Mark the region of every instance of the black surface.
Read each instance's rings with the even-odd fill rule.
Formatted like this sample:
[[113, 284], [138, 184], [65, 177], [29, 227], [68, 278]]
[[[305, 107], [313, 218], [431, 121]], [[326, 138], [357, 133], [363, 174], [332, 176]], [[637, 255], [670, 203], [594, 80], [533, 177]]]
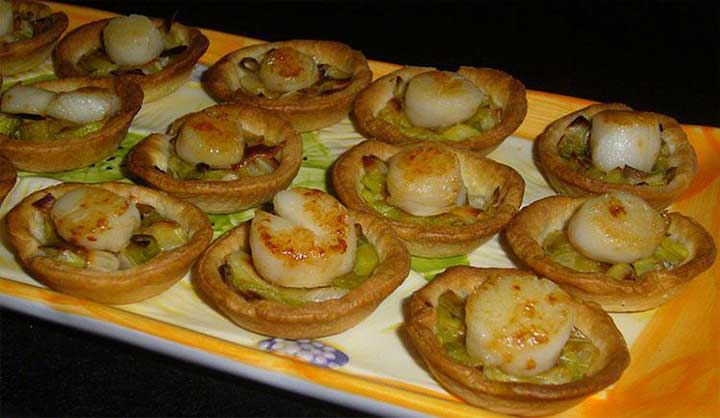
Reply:
[[[489, 66], [509, 71], [530, 88], [604, 101], [620, 101], [638, 109], [655, 111], [677, 117], [681, 122], [720, 126], [720, 10], [717, 5], [674, 1], [527, 2], [511, 1], [410, 3], [354, 1], [294, 2], [184, 2], [127, 0], [122, 2], [98, 1], [81, 3], [122, 13], [135, 13], [163, 16], [177, 9], [182, 22], [268, 40], [296, 38], [324, 38], [347, 42], [371, 59], [455, 69], [458, 65]], [[117, 342], [0, 309], [0, 416], [354, 416], [362, 413], [202, 368]]]

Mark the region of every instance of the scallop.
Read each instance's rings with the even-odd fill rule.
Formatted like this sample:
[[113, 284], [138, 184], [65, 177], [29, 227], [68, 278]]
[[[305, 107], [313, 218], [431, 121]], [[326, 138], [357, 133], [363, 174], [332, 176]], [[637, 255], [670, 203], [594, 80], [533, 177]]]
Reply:
[[624, 168], [626, 165], [645, 172], [651, 172], [660, 150], [662, 143], [660, 125], [654, 117], [640, 112], [613, 110], [606, 110], [595, 115], [592, 119], [590, 141], [592, 161], [594, 166], [606, 172], [616, 168]]
[[568, 224], [568, 237], [573, 246], [584, 255], [595, 260], [611, 263], [628, 263], [652, 255], [664, 236], [667, 226], [666, 222], [662, 215], [641, 198], [631, 194], [622, 192], [614, 192], [588, 199], [573, 215]]
[[139, 15], [130, 15], [111, 19], [103, 30], [103, 40], [106, 53], [114, 63], [127, 66], [141, 66], [159, 57], [164, 48], [164, 36], [148, 17]]
[[404, 99], [404, 107], [406, 115], [412, 124], [418, 127], [431, 128], [439, 128], [448, 127], [466, 120], [474, 115], [485, 98], [485, 93], [468, 79], [456, 73], [443, 71], [429, 71], [417, 75], [409, 81]]
[[2, 97], [2, 102], [0, 106], [0, 111], [13, 114], [28, 114], [44, 116], [51, 102], [56, 98], [56, 93], [39, 88], [28, 86], [16, 85], [5, 92]]
[[107, 118], [113, 115], [119, 111], [121, 107], [121, 100], [117, 95], [106, 89], [91, 87], [87, 87], [72, 91], [59, 93], [49, 104], [46, 112], [48, 116], [58, 119], [66, 120], [78, 124], [86, 124], [99, 121]]
[[255, 268], [263, 278], [278, 285], [289, 287], [315, 288], [329, 285], [334, 278], [352, 272], [355, 262], [357, 239], [355, 229], [347, 211], [335, 198], [319, 190], [299, 188], [279, 192], [274, 199], [275, 215], [260, 210], [256, 211], [250, 230], [250, 246]]
[[10, 34], [13, 30], [14, 26], [14, 16], [12, 6], [10, 2], [2, 0], [0, 0], [0, 37]]
[[244, 132], [237, 121], [233, 120], [230, 116], [222, 112], [212, 112], [206, 111], [190, 116], [182, 126], [175, 143], [176, 152], [181, 159], [193, 164], [203, 163], [214, 168], [226, 168], [242, 161], [245, 147]]
[[312, 56], [306, 54], [293, 48], [287, 47], [281, 47], [270, 51], [266, 54], [260, 65], [259, 74], [260, 79], [265, 87], [273, 91], [285, 93], [302, 89], [310, 86], [319, 80], [319, 72], [315, 61]]
[[465, 190], [458, 158], [451, 152], [441, 148], [430, 145], [422, 145], [404, 149], [393, 156], [388, 163], [387, 188], [389, 195], [387, 199], [388, 203], [416, 216], [433, 216], [449, 212], [463, 202], [465, 195]]
[[511, 277], [503, 277], [485, 281], [480, 288], [468, 297], [465, 308], [466, 320], [466, 347], [469, 355], [481, 361], [484, 365], [497, 367], [506, 373], [519, 376], [529, 376], [538, 374], [548, 370], [555, 366], [574, 326], [575, 314], [569, 295], [552, 282], [543, 278]]
[[136, 206], [124, 197], [103, 188], [87, 186], [75, 189], [58, 198], [49, 213], [59, 235], [67, 242], [96, 250], [115, 252], [122, 250], [128, 243], [134, 231], [140, 224], [140, 215]]

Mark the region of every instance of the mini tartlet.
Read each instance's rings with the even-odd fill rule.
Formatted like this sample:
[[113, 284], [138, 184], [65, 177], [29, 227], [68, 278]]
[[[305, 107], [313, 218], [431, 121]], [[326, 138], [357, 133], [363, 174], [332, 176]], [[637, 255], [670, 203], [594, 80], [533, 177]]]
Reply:
[[26, 0], [9, 0], [14, 14], [20, 15], [23, 20], [27, 21], [32, 29], [32, 35], [27, 38], [22, 38], [6, 44], [0, 40], [0, 75], [12, 75], [31, 70], [44, 62], [49, 56], [63, 32], [67, 29], [68, 19], [66, 14], [61, 12], [52, 13], [50, 7], [38, 2]]
[[142, 106], [143, 92], [136, 84], [128, 80], [96, 79], [83, 77], [47, 81], [36, 83], [31, 86], [58, 93], [75, 91], [82, 88], [93, 87], [111, 90], [120, 100], [119, 110], [105, 121], [100, 129], [80, 136], [49, 140], [27, 139], [18, 139], [0, 133], [0, 154], [9, 160], [19, 169], [39, 173], [64, 171], [84, 167], [100, 160], [114, 151], [124, 138], [135, 116]]
[[285, 338], [313, 338], [340, 333], [354, 326], [373, 312], [379, 304], [403, 282], [409, 272], [409, 256], [401, 242], [388, 226], [367, 214], [349, 210], [351, 221], [360, 226], [364, 235], [377, 253], [378, 263], [368, 278], [358, 287], [351, 290], [342, 297], [318, 302], [309, 302], [296, 306], [258, 297], [249, 297], [234, 290], [223, 279], [220, 268], [227, 256], [238, 249], [250, 252], [249, 241], [250, 221], [240, 225], [213, 243], [201, 257], [195, 267], [194, 282], [205, 297], [219, 310], [239, 326], [257, 333]]
[[[167, 34], [172, 33], [174, 41], [180, 45], [164, 50], [164, 54], [172, 53], [169, 60], [159, 71], [147, 74], [142, 71], [134, 70], [123, 71], [117, 74], [128, 78], [139, 85], [143, 89], [145, 102], [151, 102], [168, 95], [176, 90], [188, 80], [195, 64], [208, 48], [210, 42], [198, 29], [186, 26], [178, 22], [171, 22], [155, 19], [152, 23]], [[54, 65], [56, 74], [61, 78], [95, 76], [80, 64], [82, 59], [89, 55], [104, 52], [103, 37], [103, 32], [106, 27], [113, 19], [103, 19], [79, 27], [68, 33], [57, 46], [53, 52]], [[109, 76], [96, 76], [100, 78], [106, 78]]]
[[[563, 117], [551, 123], [536, 140], [536, 156], [539, 167], [553, 188], [561, 195], [577, 197], [604, 193], [615, 190], [633, 193], [641, 197], [657, 209], [661, 209], [670, 205], [689, 187], [697, 171], [697, 162], [694, 150], [678, 122], [670, 117], [652, 112], [636, 112], [625, 105], [616, 103], [591, 105]], [[632, 112], [639, 117], [657, 121], [663, 142], [671, 144], [668, 158], [671, 176], [660, 185], [650, 185], [646, 183], [631, 184], [612, 183], [589, 175], [577, 169], [569, 158], [562, 157], [559, 150], [559, 143], [577, 120], [592, 124], [593, 116], [606, 111]], [[626, 166], [630, 176], [647, 174]]]
[[[55, 290], [107, 304], [124, 304], [137, 302], [162, 293], [185, 275], [195, 260], [211, 241], [212, 233], [208, 216], [191, 204], [173, 198], [167, 194], [139, 186], [120, 183], [104, 183], [91, 186], [77, 183], [64, 183], [34, 192], [12, 209], [6, 217], [6, 224], [10, 243], [19, 259], [30, 275]], [[44, 219], [43, 206], [79, 188], [101, 188], [121, 196], [135, 204], [141, 203], [152, 207], [165, 218], [180, 225], [187, 235], [187, 243], [176, 248], [163, 251], [141, 264], [134, 267], [112, 271], [99, 271], [73, 266], [41, 254], [42, 241], [36, 237], [38, 222]]]
[[713, 239], [705, 229], [692, 219], [676, 212], [665, 214], [665, 220], [669, 223], [665, 235], [679, 243], [687, 250], [687, 255], [677, 266], [641, 273], [638, 277], [615, 278], [609, 274], [609, 264], [597, 271], [582, 272], [566, 266], [554, 260], [542, 245], [552, 231], [565, 231], [569, 220], [590, 197], [578, 198], [552, 196], [538, 201], [522, 209], [505, 229], [507, 239], [515, 254], [534, 271], [554, 281], [576, 298], [598, 303], [608, 312], [629, 312], [649, 310], [663, 304], [683, 290], [689, 281], [711, 266], [715, 258], [716, 251]]
[[[206, 211], [212, 213], [230, 213], [256, 206], [271, 199], [274, 194], [288, 186], [297, 174], [302, 161], [302, 143], [298, 132], [284, 119], [273, 112], [239, 104], [224, 104], [208, 108], [196, 113], [184, 116], [171, 124], [166, 135], [158, 134], [151, 135], [133, 148], [128, 156], [128, 167], [130, 171], [153, 186], [181, 199], [189, 201]], [[277, 167], [270, 173], [256, 176], [243, 176], [233, 180], [186, 180], [173, 176], [168, 167], [171, 153], [175, 153], [171, 140], [175, 140], [186, 121], [195, 115], [208, 115], [221, 126], [225, 124], [240, 124], [244, 130], [260, 139], [262, 144], [280, 148]]]
[[0, 157], [0, 201], [2, 201], [5, 197], [15, 185], [17, 179], [17, 175], [16, 170], [14, 167], [7, 159]]
[[398, 125], [381, 116], [385, 108], [395, 103], [399, 114], [405, 114], [404, 100], [408, 84], [413, 78], [424, 73], [431, 73], [459, 78], [451, 81], [455, 83], [469, 81], [474, 87], [479, 89], [485, 97], [477, 112], [486, 109], [493, 114], [494, 125], [485, 127], [481, 130], [470, 128], [460, 122], [452, 124], [450, 128], [461, 126], [465, 127], [464, 131], [471, 129], [470, 134], [463, 133], [461, 138], [442, 137], [441, 133], [430, 130], [426, 131], [438, 137], [432, 140], [443, 142], [454, 147], [474, 150], [484, 155], [490, 152], [517, 129], [522, 122], [527, 112], [527, 103], [525, 87], [521, 82], [504, 72], [495, 69], [468, 67], [462, 66], [455, 73], [439, 72], [435, 68], [423, 67], [406, 67], [386, 75], [376, 80], [358, 96], [353, 109], [353, 113], [359, 130], [367, 136], [393, 144], [405, 144], [426, 141], [422, 136], [412, 136]]
[[[332, 168], [331, 175], [333, 187], [342, 202], [350, 208], [368, 213], [388, 223], [407, 246], [411, 254], [424, 257], [446, 257], [469, 253], [500, 231], [510, 220], [521, 206], [524, 192], [524, 182], [521, 176], [512, 168], [483, 157], [471, 151], [458, 149], [435, 143], [416, 144], [402, 147], [372, 140], [367, 140], [350, 149], [339, 158]], [[455, 156], [459, 162], [461, 175], [468, 195], [476, 194], [484, 197], [494, 212], [491, 216], [478, 219], [468, 224], [448, 225], [439, 225], [416, 223], [399, 219], [390, 219], [379, 212], [361, 195], [364, 187], [362, 183], [366, 170], [364, 160], [375, 158], [385, 162], [403, 150], [413, 149], [434, 152], [448, 152]], [[427, 166], [432, 166], [432, 161], [426, 161]], [[482, 210], [481, 215], [487, 211]]]
[[599, 355], [595, 356], [587, 374], [578, 380], [560, 384], [547, 384], [491, 380], [485, 376], [481, 367], [472, 367], [457, 361], [447, 354], [436, 335], [437, 313], [440, 297], [448, 291], [452, 292], [461, 299], [465, 299], [487, 281], [508, 276], [532, 279], [536, 277], [531, 273], [515, 269], [484, 269], [468, 267], [452, 267], [411, 296], [406, 324], [410, 339], [434, 377], [451, 393], [474, 405], [499, 412], [527, 416], [547, 415], [563, 411], [582, 401], [586, 397], [616, 382], [630, 361], [629, 352], [622, 336], [610, 317], [595, 304], [570, 299], [576, 315], [574, 328], [580, 331], [599, 351]]
[[[365, 57], [359, 52], [342, 43], [330, 41], [302, 40], [289, 40], [245, 47], [227, 55], [208, 69], [203, 78], [204, 85], [215, 99], [225, 102], [236, 102], [276, 111], [292, 122], [293, 126], [301, 132], [309, 131], [332, 125], [345, 117], [349, 112], [356, 95], [370, 83], [372, 75]], [[295, 89], [291, 91], [274, 93], [279, 97], [265, 97], [265, 94], [246, 90], [243, 86], [243, 73], [248, 72], [249, 76], [260, 71], [264, 57], [274, 51], [294, 51], [301, 53], [301, 58], [310, 57], [318, 68], [316, 76], [320, 78], [308, 88]], [[291, 79], [298, 69], [294, 67], [287, 70], [287, 78]], [[296, 57], [293, 57], [283, 65], [292, 66], [297, 65]], [[322, 83], [333, 83], [327, 91], [321, 91]]]

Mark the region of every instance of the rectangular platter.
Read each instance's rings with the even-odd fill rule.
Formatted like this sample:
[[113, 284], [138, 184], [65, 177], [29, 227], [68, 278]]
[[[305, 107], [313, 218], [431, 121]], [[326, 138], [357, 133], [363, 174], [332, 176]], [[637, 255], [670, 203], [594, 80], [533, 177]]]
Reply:
[[[114, 338], [223, 371], [381, 415], [488, 416], [496, 414], [470, 406], [443, 391], [408, 349], [403, 330], [403, 303], [411, 293], [423, 286], [438, 263], [414, 259], [414, 270], [405, 282], [363, 323], [339, 335], [306, 342], [278, 341], [245, 331], [202, 302], [187, 277], [161, 295], [139, 303], [121, 306], [106, 306], [51, 291], [23, 273], [5, 243], [0, 248], [0, 306]], [[567, 416], [711, 416], [720, 412], [719, 348], [720, 312], [718, 289], [719, 263], [691, 282], [684, 293], [660, 308], [645, 313], [612, 315], [631, 348], [632, 363], [619, 382], [563, 414]], [[532, 160], [532, 141], [550, 121], [591, 103], [585, 100], [528, 90], [528, 115], [519, 129], [488, 157], [514, 167], [526, 181], [524, 205], [553, 193]], [[698, 155], [700, 169], [693, 185], [672, 208], [698, 220], [720, 243], [720, 129], [700, 126], [683, 126]], [[294, 184], [324, 188], [327, 169], [339, 154], [362, 140], [347, 119], [334, 126], [303, 136], [306, 160]], [[144, 106], [133, 125], [128, 145], [150, 132], [161, 132], [178, 116], [214, 104], [197, 82], [206, 65], [198, 65], [190, 82], [170, 96]], [[451, 263], [491, 267], [514, 266], [497, 237], [466, 257], [458, 258]], [[230, 51], [261, 41], [204, 29], [211, 46], [200, 62], [209, 65]], [[22, 177], [0, 207], [0, 218], [28, 193], [59, 181], [20, 173]], [[62, 4], [50, 4], [53, 8], [67, 12], [72, 27], [110, 16], [105, 12]], [[231, 216], [212, 217], [218, 234], [253, 216], [250, 211]], [[370, 61], [375, 78], [396, 69], [398, 65]], [[51, 67], [48, 62], [40, 69], [20, 78], [31, 79], [51, 75]], [[83, 181], [88, 174], [81, 170], [60, 177], [66, 180]], [[335, 361], [312, 354], [313, 347], [333, 352]]]

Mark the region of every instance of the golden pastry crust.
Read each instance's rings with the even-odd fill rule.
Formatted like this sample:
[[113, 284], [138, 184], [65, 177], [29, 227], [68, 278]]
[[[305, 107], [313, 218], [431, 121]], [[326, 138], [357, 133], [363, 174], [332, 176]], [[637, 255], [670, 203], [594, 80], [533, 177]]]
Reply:
[[510, 220], [520, 208], [524, 192], [524, 182], [521, 176], [512, 168], [483, 157], [473, 152], [449, 147], [442, 144], [430, 143], [411, 145], [433, 147], [450, 151], [457, 156], [460, 162], [462, 176], [469, 192], [487, 191], [491, 195], [497, 186], [500, 190], [500, 199], [495, 216], [488, 220], [481, 220], [473, 224], [460, 226], [424, 225], [390, 219], [383, 216], [370, 206], [360, 195], [362, 177], [365, 173], [362, 160], [364, 156], [372, 155], [386, 161], [404, 148], [370, 139], [355, 146], [343, 154], [332, 167], [331, 176], [333, 186], [340, 200], [350, 208], [368, 213], [388, 223], [407, 246], [411, 254], [424, 257], [447, 257], [469, 253], [481, 245], [501, 230]]
[[52, 13], [50, 7], [38, 2], [26, 0], [10, 0], [14, 12], [33, 15], [43, 19], [40, 32], [36, 34], [31, 38], [0, 46], [0, 75], [12, 75], [33, 69], [44, 62], [49, 56], [63, 32], [68, 28], [68, 18], [66, 14], [61, 12]]
[[[186, 50], [180, 53], [166, 66], [161, 70], [155, 73], [146, 75], [126, 74], [122, 76], [131, 80], [140, 86], [144, 93], [144, 103], [151, 102], [168, 95], [176, 90], [188, 80], [195, 64], [205, 52], [209, 45], [209, 41], [198, 29], [175, 22], [173, 28], [184, 33], [184, 38], [189, 40]], [[78, 64], [81, 58], [91, 52], [103, 48], [102, 41], [102, 31], [111, 19], [103, 19], [79, 27], [68, 33], [57, 46], [53, 52], [53, 56], [56, 74], [61, 78], [72, 77], [83, 77], [88, 75]], [[153, 22], [157, 25], [163, 24], [162, 20], [154, 19]]]
[[575, 297], [584, 300], [596, 302], [609, 312], [629, 312], [649, 310], [663, 304], [677, 294], [695, 277], [710, 267], [715, 259], [716, 251], [713, 239], [705, 229], [692, 219], [675, 212], [669, 214], [670, 223], [668, 232], [672, 238], [677, 240], [689, 250], [688, 259], [672, 270], [661, 270], [644, 273], [636, 280], [618, 280], [604, 273], [588, 273], [578, 272], [553, 261], [544, 251], [542, 243], [547, 234], [555, 230], [563, 229], [574, 213], [588, 198], [575, 198], [555, 196], [540, 200], [522, 209], [506, 228], [506, 237], [515, 254], [534, 271], [554, 281]]
[[[522, 83], [505, 72], [488, 68], [462, 67], [456, 72], [465, 77], [492, 97], [502, 110], [501, 122], [493, 128], [476, 136], [459, 141], [445, 141], [446, 144], [457, 148], [470, 149], [485, 155], [493, 150], [517, 129], [524, 119], [527, 112], [526, 90]], [[419, 74], [436, 69], [428, 67], [406, 67], [384, 76], [375, 81], [357, 97], [353, 111], [358, 129], [366, 136], [393, 144], [404, 144], [420, 142], [424, 140], [406, 135], [397, 127], [379, 117], [378, 114], [393, 97], [393, 91], [398, 77], [406, 81]]]
[[697, 171], [697, 159], [693, 148], [682, 129], [676, 120], [664, 115], [642, 111], [642, 115], [656, 119], [663, 126], [663, 136], [669, 138], [675, 145], [675, 150], [672, 154], [678, 161], [677, 170], [674, 177], [667, 185], [659, 186], [620, 184], [609, 183], [593, 178], [575, 170], [570, 162], [562, 158], [558, 152], [557, 146], [566, 129], [577, 117], [583, 116], [590, 120], [595, 114], [607, 110], [633, 110], [625, 105], [616, 103], [592, 105], [567, 115], [551, 123], [536, 140], [536, 154], [538, 165], [552, 186], [559, 194], [574, 197], [602, 194], [613, 190], [629, 192], [641, 197], [657, 209], [665, 208], [677, 199], [689, 186]]
[[207, 212], [214, 213], [230, 213], [256, 206], [270, 200], [277, 192], [286, 188], [292, 181], [299, 170], [302, 160], [302, 144], [299, 134], [287, 121], [270, 111], [238, 104], [225, 104], [206, 109], [219, 109], [235, 116], [235, 121], [242, 121], [243, 128], [257, 135], [280, 138], [277, 143], [284, 142], [280, 165], [270, 174], [254, 177], [242, 177], [236, 180], [223, 181], [187, 180], [177, 179], [166, 171], [162, 171], [155, 167], [167, 167], [170, 143], [170, 139], [175, 136], [188, 115], [175, 121], [169, 128], [168, 135], [153, 134], [135, 146], [128, 156], [128, 167], [130, 171], [155, 187], [167, 192], [176, 197], [191, 202]]
[[446, 355], [435, 334], [436, 312], [439, 297], [447, 291], [452, 291], [464, 298], [474, 292], [482, 283], [492, 278], [507, 276], [532, 278], [535, 274], [515, 269], [484, 269], [469, 267], [452, 267], [414, 294], [409, 305], [407, 328], [411, 341], [420, 354], [432, 375], [451, 393], [474, 405], [502, 413], [530, 416], [553, 414], [567, 409], [580, 402], [586, 397], [616, 382], [629, 363], [629, 352], [622, 336], [610, 317], [595, 304], [576, 300], [572, 301], [576, 317], [575, 327], [583, 333], [601, 351], [591, 368], [588, 376], [576, 381], [558, 385], [550, 385], [493, 381], [486, 378], [480, 369], [462, 365]]
[[33, 86], [56, 92], [72, 91], [84, 87], [99, 87], [113, 90], [121, 100], [121, 109], [106, 121], [102, 129], [84, 136], [59, 140], [24, 140], [16, 139], [0, 134], [0, 154], [11, 161], [19, 169], [39, 173], [57, 172], [85, 167], [104, 158], [116, 149], [125, 136], [135, 115], [139, 112], [143, 99], [143, 91], [134, 83], [125, 79], [95, 79], [85, 77], [81, 78], [71, 78], [34, 83]]
[[[290, 121], [296, 129], [302, 132], [315, 130], [337, 123], [347, 115], [357, 94], [370, 84], [372, 75], [365, 57], [359, 52], [342, 43], [330, 41], [300, 40], [291, 40], [244, 47], [225, 56], [206, 71], [203, 77], [203, 83], [210, 93], [216, 100], [224, 102], [235, 102], [275, 111], [281, 114]], [[352, 83], [342, 90], [326, 95], [311, 97], [292, 95], [276, 99], [247, 95], [240, 87], [237, 67], [243, 58], [261, 56], [273, 48], [290, 47], [313, 57], [320, 63], [326, 63], [337, 67], [343, 71], [352, 74]]]
[[[27, 197], [8, 213], [6, 220], [9, 240], [18, 257], [31, 276], [57, 291], [108, 304], [125, 304], [137, 302], [162, 293], [185, 275], [195, 260], [208, 245], [212, 237], [212, 232], [207, 215], [191, 204], [173, 198], [167, 194], [144, 187], [122, 183], [103, 183], [90, 186], [77, 183], [64, 183], [35, 192]], [[137, 202], [151, 205], [167, 218], [178, 222], [187, 232], [189, 239], [187, 244], [178, 248], [163, 252], [142, 265], [130, 269], [111, 272], [100, 272], [73, 267], [53, 259], [37, 255], [41, 243], [32, 235], [31, 226], [40, 210], [32, 204], [50, 192], [56, 199], [74, 189], [83, 187], [101, 187]]]
[[16, 170], [9, 160], [4, 158], [0, 157], [0, 203], [14, 186], [16, 182], [17, 177]]
[[257, 333], [285, 338], [315, 338], [340, 333], [354, 326], [374, 311], [378, 305], [404, 281], [409, 272], [409, 256], [404, 247], [392, 230], [383, 223], [366, 214], [349, 210], [353, 222], [361, 225], [363, 232], [378, 254], [379, 264], [364, 283], [340, 298], [318, 302], [309, 302], [299, 306], [293, 306], [265, 299], [248, 300], [224, 282], [218, 269], [224, 262], [226, 256], [239, 249], [250, 252], [248, 239], [250, 221], [240, 225], [212, 244], [195, 265], [194, 283], [213, 305], [239, 326]]

